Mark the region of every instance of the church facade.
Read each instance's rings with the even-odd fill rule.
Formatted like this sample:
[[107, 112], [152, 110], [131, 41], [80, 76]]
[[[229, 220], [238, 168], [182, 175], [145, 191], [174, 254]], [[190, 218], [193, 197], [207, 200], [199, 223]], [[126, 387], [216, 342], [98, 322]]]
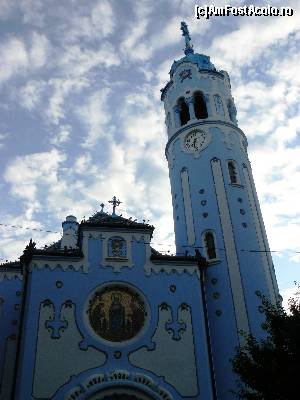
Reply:
[[80, 223], [70, 214], [62, 224], [63, 232], [60, 241], [41, 250], [31, 240], [19, 261], [0, 265], [0, 400], [111, 400], [115, 399], [132, 400], [226, 400], [233, 399], [236, 379], [229, 364], [237, 346], [244, 343], [242, 332], [252, 332], [257, 338], [265, 336], [261, 296], [265, 295], [274, 302], [280, 298], [247, 152], [247, 139], [237, 124], [236, 111], [227, 72], [216, 70], [209, 57], [194, 53], [186, 23], [181, 26], [185, 42], [185, 56], [172, 64], [169, 83], [162, 89], [161, 98], [165, 107], [168, 138], [166, 149], [171, 184], [177, 256], [167, 256], [158, 252], [150, 246], [154, 227], [146, 223], [124, 218], [117, 213], [118, 199], [112, 198], [112, 214], [102, 210]]

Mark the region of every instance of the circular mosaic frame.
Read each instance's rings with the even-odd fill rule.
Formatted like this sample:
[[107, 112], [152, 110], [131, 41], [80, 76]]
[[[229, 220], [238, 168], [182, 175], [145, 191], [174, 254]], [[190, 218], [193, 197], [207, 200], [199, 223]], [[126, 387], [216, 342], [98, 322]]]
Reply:
[[115, 282], [101, 286], [94, 291], [89, 298], [86, 312], [88, 323], [93, 332], [98, 338], [106, 341], [112, 344], [121, 344], [135, 338], [141, 334], [149, 318], [149, 308], [143, 296], [134, 288], [125, 284]]

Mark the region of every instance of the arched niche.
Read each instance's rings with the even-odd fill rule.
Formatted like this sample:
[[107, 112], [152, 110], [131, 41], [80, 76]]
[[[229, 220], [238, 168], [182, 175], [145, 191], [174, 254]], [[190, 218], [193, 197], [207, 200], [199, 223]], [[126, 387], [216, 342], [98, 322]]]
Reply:
[[182, 97], [178, 99], [177, 104], [179, 110], [180, 122], [181, 126], [186, 124], [190, 119], [189, 109], [185, 99]]
[[193, 96], [195, 115], [197, 119], [206, 119], [208, 116], [207, 110], [206, 103], [203, 93], [199, 91], [196, 91], [193, 95]]

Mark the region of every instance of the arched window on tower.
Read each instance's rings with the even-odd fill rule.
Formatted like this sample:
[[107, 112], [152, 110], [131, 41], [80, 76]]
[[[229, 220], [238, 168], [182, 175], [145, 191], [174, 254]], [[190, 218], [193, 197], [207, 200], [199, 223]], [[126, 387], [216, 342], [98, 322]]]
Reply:
[[216, 249], [215, 242], [214, 234], [210, 231], [208, 231], [204, 233], [204, 246], [205, 248], [208, 261], [217, 259]]
[[236, 164], [233, 160], [229, 160], [231, 161], [228, 161], [228, 170], [231, 184], [238, 184], [238, 173], [237, 169]]
[[179, 98], [177, 103], [179, 110], [180, 120], [181, 126], [186, 124], [190, 119], [189, 109], [187, 104], [184, 98], [182, 97], [180, 98]]
[[207, 109], [205, 99], [202, 93], [198, 91], [196, 92], [195, 92], [193, 96], [194, 98], [194, 105], [195, 115], [197, 119], [204, 119], [208, 117]]

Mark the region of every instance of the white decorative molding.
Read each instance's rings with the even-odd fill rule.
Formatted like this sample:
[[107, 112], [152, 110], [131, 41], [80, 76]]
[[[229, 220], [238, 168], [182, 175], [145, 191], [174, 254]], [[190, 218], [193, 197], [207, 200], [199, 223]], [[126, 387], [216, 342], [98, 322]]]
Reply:
[[199, 280], [200, 278], [200, 274], [198, 266], [193, 266], [187, 267], [186, 265], [182, 265], [178, 264], [178, 265], [159, 264], [155, 264], [150, 262], [146, 265], [145, 266], [145, 274], [148, 276], [152, 274], [153, 273], [157, 275], [163, 273], [168, 274], [166, 275], [177, 274], [179, 275], [184, 274], [193, 275], [195, 272], [197, 275]]
[[11, 271], [3, 271], [1, 272], [0, 273], [0, 282], [4, 281], [5, 280], [19, 279], [21, 282], [23, 278], [21, 273], [19, 273]]
[[243, 172], [246, 184], [246, 187], [251, 209], [259, 247], [265, 275], [270, 296], [271, 300], [274, 304], [277, 300], [279, 293], [273, 268], [272, 258], [271, 257], [264, 225], [257, 197], [253, 179], [251, 173], [245, 165], [243, 168]]
[[[106, 268], [111, 267], [115, 273], [119, 273], [123, 267], [131, 268], [133, 267], [132, 252], [132, 246], [133, 236], [132, 232], [126, 232], [111, 230], [113, 231], [109, 231], [103, 232], [102, 239], [102, 257], [99, 261], [99, 264]], [[109, 257], [108, 252], [108, 242], [110, 238], [116, 236], [122, 238], [126, 243], [126, 258]]]
[[[173, 400], [173, 396], [165, 389], [151, 378], [145, 374], [139, 373], [132, 373], [126, 370], [116, 369], [116, 370], [109, 372], [94, 374], [90, 376], [83, 382], [79, 386], [78, 384], [73, 388], [64, 396], [64, 400], [82, 400], [86, 399], [86, 395], [88, 392], [89, 399], [94, 400], [98, 399], [101, 400], [101, 392], [103, 389], [103, 395], [111, 394], [109, 392], [114, 389], [119, 394], [121, 393], [126, 394], [127, 387], [130, 395], [135, 393], [135, 388], [143, 390], [143, 386], [146, 393], [152, 392], [158, 400]], [[125, 384], [126, 388], [122, 388], [121, 384]], [[145, 393], [145, 400], [149, 398]], [[139, 391], [138, 392], [139, 399], [141, 395]], [[121, 387], [121, 392], [117, 389]]]
[[44, 261], [46, 260], [39, 260], [33, 259], [35, 260], [32, 260], [29, 267], [29, 271], [31, 272], [36, 269], [38, 270], [47, 269], [51, 270], [52, 271], [56, 269], [60, 269], [64, 271], [70, 270], [74, 269], [73, 270], [77, 272], [81, 271], [84, 273], [88, 273], [88, 268], [87, 264], [82, 262], [82, 258], [78, 263], [75, 262], [71, 263], [67, 261], [62, 261], [62, 260], [59, 262], [50, 260]]
[[[216, 159], [212, 159], [211, 166], [213, 175], [216, 194], [218, 205], [221, 224], [222, 229], [228, 268], [232, 291], [233, 300], [236, 318], [238, 332], [240, 331], [249, 332], [249, 325], [242, 281], [234, 238], [233, 229], [228, 204], [224, 183], [220, 160]], [[239, 340], [243, 340], [242, 336]]]
[[188, 170], [184, 168], [181, 172], [181, 180], [183, 196], [184, 203], [184, 207], [186, 223], [186, 227], [187, 239], [188, 245], [193, 246], [195, 243], [195, 233], [194, 228], [193, 213], [191, 200], [190, 195], [190, 190], [189, 179]]
[[191, 266], [187, 267], [186, 265], [180, 265], [180, 263], [174, 265], [148, 262], [145, 266], [145, 274], [149, 277], [152, 273], [157, 274], [161, 273], [165, 273], [168, 275], [175, 273], [180, 275], [184, 273], [189, 275], [193, 275], [195, 272], [197, 275], [198, 279], [200, 279], [200, 274], [198, 266]]

